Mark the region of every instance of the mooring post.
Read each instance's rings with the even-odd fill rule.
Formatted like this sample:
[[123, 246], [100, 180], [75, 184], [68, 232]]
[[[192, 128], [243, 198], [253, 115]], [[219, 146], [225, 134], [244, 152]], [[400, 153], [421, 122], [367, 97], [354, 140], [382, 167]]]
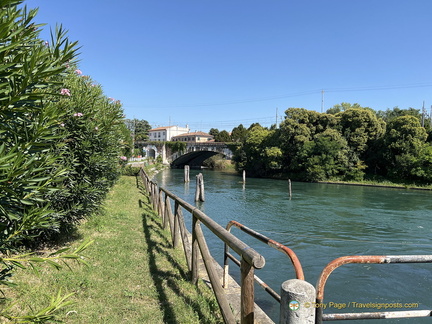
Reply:
[[247, 182], [246, 181], [246, 172], [247, 171], [243, 170], [243, 183]]
[[196, 184], [195, 197], [195, 201], [198, 201], [199, 199], [199, 193], [200, 187], [199, 180], [200, 182], [199, 178], [199, 174], [197, 175], [196, 176]]
[[316, 291], [314, 286], [304, 280], [292, 279], [282, 283], [281, 290], [280, 315], [280, 324], [315, 324], [315, 311]]
[[200, 201], [204, 202], [205, 201], [204, 184], [204, 180], [203, 175], [204, 174], [200, 173]]
[[204, 188], [204, 182], [202, 173], [199, 173], [196, 177], [196, 188], [195, 197], [195, 201], [199, 201], [203, 202], [205, 201]]
[[184, 168], [184, 182], [190, 182], [190, 167], [189, 165], [185, 165]]
[[292, 180], [288, 179], [289, 193], [289, 197], [291, 200], [292, 196], [292, 186], [291, 181]]

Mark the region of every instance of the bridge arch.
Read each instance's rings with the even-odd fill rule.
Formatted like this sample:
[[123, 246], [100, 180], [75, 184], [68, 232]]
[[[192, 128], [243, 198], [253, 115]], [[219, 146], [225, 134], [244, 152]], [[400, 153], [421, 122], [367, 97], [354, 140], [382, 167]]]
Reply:
[[216, 155], [221, 154], [225, 156], [223, 153], [212, 151], [193, 151], [180, 156], [171, 163], [171, 167], [174, 168], [184, 168], [185, 165], [189, 165], [192, 168], [197, 168], [201, 167], [204, 161], [211, 157]]

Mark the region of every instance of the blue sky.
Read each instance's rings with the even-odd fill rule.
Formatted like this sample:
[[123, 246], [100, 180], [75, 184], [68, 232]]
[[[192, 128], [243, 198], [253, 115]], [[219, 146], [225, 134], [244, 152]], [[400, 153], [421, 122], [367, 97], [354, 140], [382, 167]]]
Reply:
[[298, 107], [319, 111], [324, 97], [324, 110], [342, 102], [356, 103], [379, 110], [396, 107], [421, 109], [424, 100], [428, 113], [432, 104], [432, 57], [431, 26], [432, 1], [428, 0], [239, 0], [232, 1], [174, 0], [31, 0], [23, 2], [30, 8], [40, 7], [36, 22], [48, 24], [41, 36], [48, 38], [49, 29], [60, 23], [69, 31], [69, 38], [82, 46], [79, 68], [103, 86], [106, 95], [121, 101], [127, 118], [146, 119], [152, 126], [189, 125], [192, 131], [198, 130], [207, 131], [212, 127], [228, 131], [242, 123], [245, 127], [256, 121], [267, 127], [281, 120], [287, 107]]

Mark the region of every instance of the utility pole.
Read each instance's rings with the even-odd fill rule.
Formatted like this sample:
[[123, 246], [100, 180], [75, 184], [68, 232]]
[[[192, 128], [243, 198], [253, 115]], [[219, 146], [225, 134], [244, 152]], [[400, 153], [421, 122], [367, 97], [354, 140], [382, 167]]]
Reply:
[[422, 113], [422, 127], [424, 127], [425, 115], [425, 105], [424, 107], [425, 102], [423, 100]]
[[431, 104], [430, 115], [430, 126], [432, 129], [432, 106]]
[[323, 113], [324, 103], [324, 91], [322, 88], [321, 95], [321, 113]]

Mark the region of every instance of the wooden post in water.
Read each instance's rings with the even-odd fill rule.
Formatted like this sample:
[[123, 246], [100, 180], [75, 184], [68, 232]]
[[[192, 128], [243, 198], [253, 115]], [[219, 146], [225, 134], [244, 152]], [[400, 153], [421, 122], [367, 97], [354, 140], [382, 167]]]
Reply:
[[204, 182], [202, 173], [199, 173], [196, 177], [196, 186], [195, 201], [199, 201], [203, 202], [205, 201], [204, 186]]
[[185, 165], [184, 168], [184, 182], [190, 182], [190, 167], [189, 165]]
[[247, 171], [243, 170], [243, 183], [247, 182], [246, 181], [246, 172]]
[[288, 179], [289, 193], [289, 197], [291, 200], [292, 196], [292, 188], [291, 181], [292, 180]]

